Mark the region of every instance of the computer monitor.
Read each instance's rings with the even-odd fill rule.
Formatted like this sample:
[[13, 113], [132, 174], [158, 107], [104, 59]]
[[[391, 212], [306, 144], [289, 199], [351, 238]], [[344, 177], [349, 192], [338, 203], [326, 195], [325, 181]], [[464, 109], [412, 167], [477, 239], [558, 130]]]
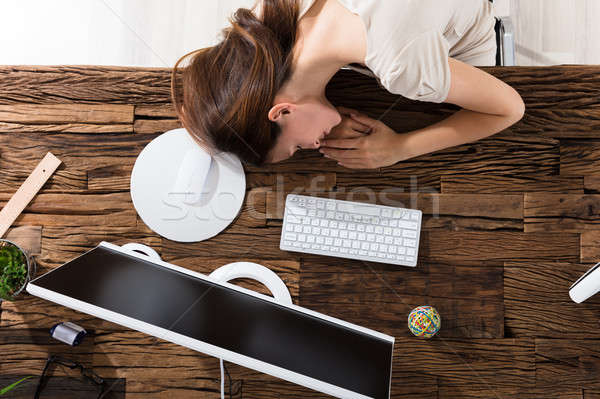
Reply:
[[160, 338], [227, 361], [278, 377], [341, 398], [390, 398], [391, 368], [394, 338], [390, 336], [291, 304], [278, 303], [274, 298], [230, 284], [216, 281], [205, 275], [102, 241], [98, 246], [69, 262], [31, 281], [26, 288], [30, 294]]

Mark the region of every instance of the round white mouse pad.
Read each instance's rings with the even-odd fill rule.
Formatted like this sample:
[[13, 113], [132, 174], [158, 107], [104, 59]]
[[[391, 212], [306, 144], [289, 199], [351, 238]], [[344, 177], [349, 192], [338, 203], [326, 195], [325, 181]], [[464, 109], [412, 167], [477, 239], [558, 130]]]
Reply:
[[226, 228], [238, 215], [244, 199], [246, 186], [244, 170], [238, 157], [230, 153], [219, 153], [212, 157], [192, 139], [186, 129], [182, 128], [168, 131], [152, 140], [140, 153], [135, 163], [131, 176], [130, 192], [135, 209], [147, 226], [159, 235], [171, 240], [181, 242], [196, 242], [211, 238]]

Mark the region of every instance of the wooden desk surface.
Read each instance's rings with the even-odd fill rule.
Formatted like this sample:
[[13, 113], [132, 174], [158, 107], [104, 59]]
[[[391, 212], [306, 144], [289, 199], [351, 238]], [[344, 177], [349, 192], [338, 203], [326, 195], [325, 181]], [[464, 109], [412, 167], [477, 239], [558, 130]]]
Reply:
[[[0, 67], [0, 207], [5, 203], [48, 150], [64, 162], [8, 232], [10, 237], [24, 241], [37, 256], [42, 274], [105, 241], [120, 244], [137, 241], [154, 247], [166, 261], [204, 273], [231, 261], [248, 260], [268, 265], [286, 281], [296, 304], [396, 336], [392, 388], [393, 398], [600, 398], [600, 296], [578, 306], [568, 299], [568, 287], [600, 257], [600, 66], [489, 68], [485, 69], [515, 87], [522, 94], [528, 110], [520, 123], [488, 139], [412, 159], [378, 171], [349, 171], [313, 152], [303, 152], [287, 162], [262, 168], [247, 167], [247, 197], [241, 216], [225, 232], [203, 243], [181, 244], [163, 239], [148, 229], [135, 213], [129, 194], [129, 176], [137, 155], [151, 139], [179, 125], [169, 104], [170, 70], [114, 67]], [[49, 351], [79, 359], [105, 378], [120, 378], [127, 398], [168, 397], [185, 398], [218, 397], [218, 360], [28, 295], [15, 303], [3, 302], [0, 320], [0, 387], [28, 374], [39, 375]], [[419, 266], [412, 268], [289, 253], [278, 250], [284, 195], [290, 192], [399, 204], [424, 210], [424, 217]], [[327, 93], [334, 104], [355, 107], [382, 119], [399, 132], [426, 126], [454, 112], [453, 106], [410, 102], [385, 92], [371, 79], [343, 70], [332, 80]], [[233, 379], [243, 379], [244, 398], [323, 397], [316, 392], [230, 364]], [[410, 309], [423, 303], [438, 307], [444, 323], [438, 337], [427, 342], [412, 337], [405, 324]], [[71, 348], [48, 338], [47, 329], [56, 322], [70, 320], [92, 332], [81, 347]], [[30, 398], [32, 383], [14, 392]]]

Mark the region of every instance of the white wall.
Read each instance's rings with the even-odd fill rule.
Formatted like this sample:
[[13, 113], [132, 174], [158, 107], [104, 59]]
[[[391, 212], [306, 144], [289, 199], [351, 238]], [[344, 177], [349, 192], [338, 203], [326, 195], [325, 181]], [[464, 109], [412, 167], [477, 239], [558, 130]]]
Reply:
[[[0, 64], [87, 64], [172, 67], [180, 56], [192, 50], [214, 44], [220, 29], [227, 25], [227, 17], [238, 7], [251, 7], [255, 0], [0, 0]], [[600, 36], [600, 0], [495, 0], [496, 15], [510, 15], [515, 24], [518, 65], [546, 65], [566, 63], [600, 64], [600, 45], [596, 42]]]
[[189, 51], [213, 44], [216, 40], [219, 30], [227, 24], [227, 17], [238, 7], [251, 7], [255, 0], [36, 0], [0, 0], [0, 64], [82, 64], [148, 66], [173, 66], [178, 57]]

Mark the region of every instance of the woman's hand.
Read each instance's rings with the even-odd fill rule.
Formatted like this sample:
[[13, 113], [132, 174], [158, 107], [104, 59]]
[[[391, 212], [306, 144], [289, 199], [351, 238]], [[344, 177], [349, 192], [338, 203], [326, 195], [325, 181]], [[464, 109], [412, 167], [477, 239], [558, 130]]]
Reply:
[[351, 118], [351, 114], [359, 114], [359, 112], [355, 110], [344, 107], [337, 107], [337, 109], [340, 113], [342, 117], [342, 121], [331, 130], [326, 139], [336, 139], [353, 138], [362, 137], [366, 134], [368, 134], [370, 130], [369, 126], [363, 124]]
[[329, 136], [321, 142], [321, 146], [319, 151], [327, 157], [338, 161], [339, 165], [349, 168], [364, 169], [369, 169], [382, 167], [392, 165], [400, 161], [411, 157], [406, 144], [406, 135], [402, 134], [398, 134], [382, 122], [354, 112], [350, 112], [350, 117], [354, 122], [359, 123], [369, 128], [369, 134], [363, 134], [359, 137], [340, 139], [330, 139]]

